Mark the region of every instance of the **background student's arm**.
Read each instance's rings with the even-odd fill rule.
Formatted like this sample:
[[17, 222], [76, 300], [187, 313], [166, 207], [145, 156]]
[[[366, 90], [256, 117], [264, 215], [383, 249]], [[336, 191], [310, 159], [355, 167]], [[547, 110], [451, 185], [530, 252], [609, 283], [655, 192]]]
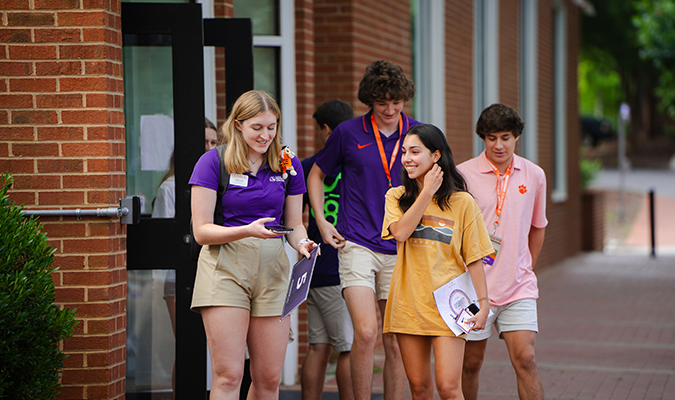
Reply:
[[538, 258], [542, 248], [544, 240], [545, 234], [545, 227], [541, 228], [537, 228], [532, 225], [528, 237], [528, 244], [532, 259], [533, 268]]
[[271, 238], [279, 235], [265, 228], [264, 224], [269, 223], [275, 220], [274, 218], [261, 218], [247, 225], [232, 227], [227, 227], [219, 226], [213, 223], [214, 212], [217, 199], [217, 194], [214, 190], [200, 186], [192, 185], [191, 196], [193, 228], [195, 239], [199, 244], [204, 245], [222, 244], [232, 242], [246, 237]]
[[478, 330], [484, 329], [489, 313], [489, 303], [486, 279], [483, 266], [482, 258], [467, 265], [467, 270], [469, 271], [478, 299], [480, 311], [468, 320], [468, 322], [472, 322], [476, 324], [473, 329]]
[[311, 205], [314, 212], [316, 223], [324, 242], [335, 248], [339, 248], [344, 246], [344, 238], [331, 223], [326, 220], [324, 214], [324, 183], [325, 173], [315, 164], [311, 170], [307, 179], [307, 188], [309, 195]]
[[426, 209], [432, 200], [434, 195], [439, 188], [443, 180], [443, 172], [437, 164], [435, 164], [426, 174], [424, 180], [424, 186], [413, 204], [403, 215], [398, 221], [393, 223], [389, 226], [389, 230], [397, 242], [405, 242], [410, 236], [419, 223]]

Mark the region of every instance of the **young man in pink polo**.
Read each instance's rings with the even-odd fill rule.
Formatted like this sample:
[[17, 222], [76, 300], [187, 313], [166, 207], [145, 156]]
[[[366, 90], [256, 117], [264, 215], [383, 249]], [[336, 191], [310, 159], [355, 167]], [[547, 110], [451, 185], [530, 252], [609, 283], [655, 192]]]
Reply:
[[516, 111], [507, 105], [493, 104], [482, 111], [476, 126], [476, 132], [485, 143], [485, 151], [478, 156], [457, 166], [466, 179], [470, 191], [479, 205], [494, 248], [496, 252], [483, 260], [492, 315], [489, 319], [484, 330], [471, 332], [467, 337], [462, 378], [463, 393], [466, 400], [473, 400], [477, 398], [479, 383], [478, 378], [493, 325], [506, 344], [512, 364], [516, 372], [518, 389], [520, 399], [543, 399], [544, 395], [535, 359], [534, 348], [538, 328], [536, 300], [538, 296], [537, 278], [532, 270], [543, 245], [546, 224], [546, 178], [543, 170], [533, 163], [514, 154], [514, 149], [524, 125]]

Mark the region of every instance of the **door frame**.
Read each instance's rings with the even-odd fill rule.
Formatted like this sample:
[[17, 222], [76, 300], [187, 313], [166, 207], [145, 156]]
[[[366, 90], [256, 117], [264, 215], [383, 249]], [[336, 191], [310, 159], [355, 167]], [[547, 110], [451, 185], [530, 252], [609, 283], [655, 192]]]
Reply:
[[243, 93], [253, 88], [253, 39], [251, 19], [202, 19], [201, 4], [175, 3], [122, 3], [122, 35], [171, 35], [173, 84], [174, 137], [176, 181], [176, 211], [174, 219], [154, 219], [147, 215], [141, 216], [141, 222], [136, 225], [127, 225], [127, 270], [176, 269], [176, 399], [190, 399], [206, 397], [207, 366], [206, 349], [206, 338], [201, 315], [190, 310], [197, 263], [191, 260], [189, 239], [190, 203], [188, 182], [195, 164], [204, 151], [203, 140], [195, 140], [195, 133], [204, 130], [204, 72], [203, 45], [225, 47], [226, 84], [226, 97], [228, 114], [235, 100]]

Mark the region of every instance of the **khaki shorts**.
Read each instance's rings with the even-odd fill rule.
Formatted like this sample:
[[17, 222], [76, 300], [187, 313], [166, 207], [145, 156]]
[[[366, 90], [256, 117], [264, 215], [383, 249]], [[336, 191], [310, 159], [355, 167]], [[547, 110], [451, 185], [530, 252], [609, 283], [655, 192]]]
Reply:
[[245, 238], [237, 241], [220, 245], [203, 246], [199, 258], [191, 309], [198, 312], [200, 307], [215, 306], [225, 306], [249, 309], [252, 317], [281, 316], [288, 286], [289, 261], [281, 239], [271, 239]]
[[392, 255], [374, 252], [365, 247], [346, 240], [344, 247], [338, 250], [339, 267], [341, 284], [342, 289], [354, 286], [363, 286], [370, 287], [375, 292], [377, 300], [386, 300], [388, 296], [389, 288], [393, 270], [396, 262], [396, 254]]
[[310, 288], [307, 300], [309, 344], [313, 344], [324, 343], [332, 345], [335, 351], [342, 352], [346, 352], [351, 350], [354, 332], [351, 319], [345, 302], [341, 295], [341, 287], [338, 285], [313, 288]]

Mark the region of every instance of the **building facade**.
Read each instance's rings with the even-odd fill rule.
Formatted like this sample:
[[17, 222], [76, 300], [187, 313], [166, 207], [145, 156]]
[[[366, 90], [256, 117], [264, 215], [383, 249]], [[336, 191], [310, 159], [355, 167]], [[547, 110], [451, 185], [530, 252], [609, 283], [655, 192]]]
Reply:
[[[548, 229], [538, 269], [581, 250], [581, 194], [578, 165], [579, 134], [576, 73], [582, 0], [394, 0], [384, 3], [361, 0], [209, 0], [200, 3], [203, 18], [252, 18], [254, 88], [269, 90], [279, 101], [283, 114], [282, 130], [286, 141], [302, 159], [318, 151], [312, 112], [324, 101], [336, 97], [351, 103], [358, 115], [367, 111], [355, 95], [366, 65], [377, 58], [394, 61], [416, 82], [417, 94], [404, 111], [420, 121], [434, 123], [445, 131], [458, 163], [480, 153], [482, 144], [472, 130], [481, 109], [497, 101], [516, 107], [527, 124], [517, 152], [542, 166], [548, 178]], [[2, 0], [0, 38], [0, 169], [15, 175], [9, 198], [31, 210], [91, 209], [118, 207], [120, 197], [142, 196], [142, 213], [148, 217], [156, 189], [167, 167], [157, 166], [173, 149], [173, 138], [181, 135], [171, 87], [165, 86], [186, 64], [196, 62], [203, 71], [203, 114], [220, 124], [227, 116], [227, 64], [224, 48], [204, 48], [202, 61], [173, 59], [178, 37], [149, 32], [147, 40], [124, 31], [132, 16], [124, 13], [121, 0]], [[78, 325], [73, 336], [59, 345], [66, 354], [60, 399], [102, 399], [135, 398], [171, 391], [172, 360], [182, 358], [180, 313], [175, 346], [161, 292], [167, 269], [131, 267], [136, 252], [163, 251], [160, 245], [132, 252], [128, 229], [118, 218], [54, 216], [41, 218], [51, 246], [56, 249], [54, 279], [58, 304], [77, 309]], [[306, 349], [306, 317], [302, 309], [297, 315], [298, 340], [289, 354], [283, 383], [293, 383]], [[177, 364], [177, 395], [185, 399], [180, 376], [185, 367]], [[169, 150], [156, 149], [164, 137], [172, 143]], [[190, 251], [177, 243], [175, 252]], [[168, 123], [172, 134], [159, 130]]]

